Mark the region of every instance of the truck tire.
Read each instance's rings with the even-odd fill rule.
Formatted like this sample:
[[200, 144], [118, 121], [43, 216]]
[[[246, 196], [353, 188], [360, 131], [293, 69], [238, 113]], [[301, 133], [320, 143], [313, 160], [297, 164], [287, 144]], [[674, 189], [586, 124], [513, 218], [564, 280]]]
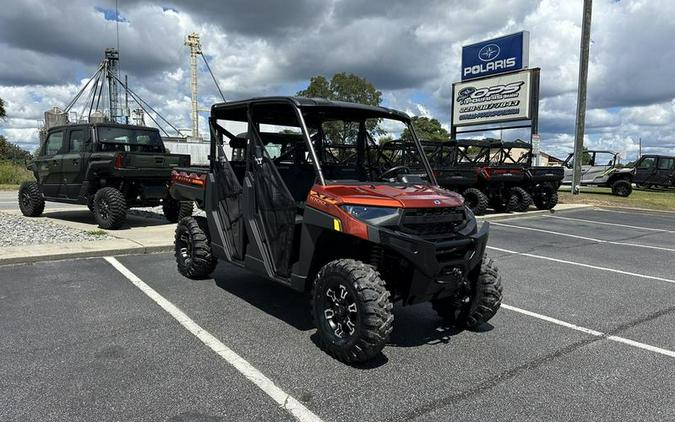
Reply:
[[105, 187], [98, 190], [94, 196], [94, 215], [97, 222], [102, 229], [119, 229], [126, 222], [127, 210], [126, 200], [123, 194], [117, 189], [110, 187]]
[[532, 198], [526, 190], [521, 187], [517, 186], [511, 189], [511, 196], [516, 196], [518, 202], [516, 206], [515, 211], [522, 212], [526, 212], [532, 204], [533, 202]]
[[496, 313], [501, 305], [502, 293], [501, 276], [493, 260], [485, 256], [481, 264], [479, 274], [465, 297], [450, 297], [432, 301], [432, 307], [442, 318], [460, 328], [475, 329], [479, 328], [481, 324], [490, 320]]
[[318, 332], [321, 346], [325, 351], [340, 361], [347, 363], [363, 362], [373, 358], [379, 354], [386, 344], [392, 331], [394, 318], [392, 311], [393, 306], [390, 300], [390, 294], [376, 269], [359, 261], [351, 259], [340, 259], [328, 263], [319, 270], [314, 283], [311, 298], [313, 319]]
[[162, 200], [162, 207], [163, 213], [165, 217], [169, 222], [174, 223], [178, 222], [183, 218], [192, 215], [193, 211], [193, 201], [178, 201], [172, 198], [166, 198]]
[[38, 184], [32, 181], [22, 182], [19, 190], [18, 197], [19, 208], [24, 216], [33, 217], [41, 215], [44, 210], [45, 202], [42, 193]]
[[214, 270], [218, 260], [213, 256], [210, 243], [207, 220], [203, 217], [194, 217], [190, 216], [181, 219], [178, 223], [175, 233], [175, 255], [178, 271], [184, 276], [191, 279], [196, 280], [207, 278]]
[[628, 197], [632, 192], [632, 185], [630, 181], [626, 179], [621, 179], [614, 181], [611, 185], [612, 194], [623, 197]]
[[488, 207], [489, 201], [487, 196], [482, 192], [478, 189], [474, 188], [467, 188], [462, 194], [465, 199], [465, 205], [476, 215], [483, 215]]
[[533, 200], [534, 204], [538, 209], [543, 210], [548, 210], [552, 209], [557, 205], [558, 201], [558, 195], [557, 190], [552, 185], [546, 184], [537, 188], [534, 194]]
[[498, 213], [513, 212], [518, 208], [519, 200], [517, 196], [510, 193], [506, 198], [502, 197], [494, 197], [490, 202], [491, 207]]

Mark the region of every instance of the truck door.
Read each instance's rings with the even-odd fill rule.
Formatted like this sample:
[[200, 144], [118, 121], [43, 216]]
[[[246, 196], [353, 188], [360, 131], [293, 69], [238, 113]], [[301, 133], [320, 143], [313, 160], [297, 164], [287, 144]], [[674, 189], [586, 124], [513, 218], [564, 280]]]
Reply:
[[65, 146], [65, 130], [51, 131], [41, 149], [38, 157], [34, 160], [36, 165], [39, 183], [45, 196], [54, 198], [59, 195], [62, 182], [62, 156]]
[[[297, 211], [297, 204], [281, 176], [273, 160], [266, 149], [261, 135], [267, 130], [277, 131], [281, 126], [290, 131], [299, 130], [300, 126], [295, 117], [295, 112], [291, 106], [286, 104], [254, 105], [249, 112], [249, 129], [250, 141], [248, 161], [248, 170], [245, 177], [245, 188], [252, 190], [249, 200], [253, 199], [252, 215], [247, 216], [253, 232], [257, 234], [261, 242], [259, 246], [267, 272], [279, 276], [288, 276]], [[298, 184], [303, 182], [298, 180]]]
[[643, 156], [637, 164], [635, 172], [634, 180], [636, 184], [643, 185], [648, 185], [652, 183], [651, 181], [656, 170], [656, 157], [650, 156]]
[[84, 156], [88, 147], [90, 146], [90, 131], [83, 128], [74, 128], [69, 130], [67, 136], [68, 140], [67, 145], [67, 151], [62, 157], [62, 168], [65, 190], [61, 190], [60, 195], [72, 199], [78, 199], [83, 181], [85, 164], [88, 158]]

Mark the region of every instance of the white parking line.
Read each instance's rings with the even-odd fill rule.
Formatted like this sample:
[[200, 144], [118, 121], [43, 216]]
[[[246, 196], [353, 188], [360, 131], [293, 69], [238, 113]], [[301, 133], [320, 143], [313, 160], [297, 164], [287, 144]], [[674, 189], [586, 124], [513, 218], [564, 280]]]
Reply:
[[599, 221], [584, 219], [570, 217], [552, 216], [547, 217], [550, 218], [561, 219], [566, 220], [577, 221], [596, 224], [614, 226], [636, 229], [650, 231], [669, 233], [675, 234], [675, 231], [671, 230], [663, 229], [652, 228], [639, 226], [628, 225], [616, 223], [603, 222]]
[[560, 259], [556, 258], [509, 250], [491, 246], [487, 246], [488, 249], [494, 250], [500, 252], [545, 260], [566, 264], [610, 272], [642, 278], [667, 282], [670, 283], [675, 283], [675, 280], [666, 278], [641, 274], [624, 271], [611, 268], [604, 267], [570, 261]]
[[158, 293], [129, 270], [114, 257], [103, 258], [108, 262], [144, 293], [159, 305], [191, 333], [225, 360], [275, 401], [280, 406], [287, 411], [299, 421], [306, 422], [312, 421], [321, 422], [320, 418], [294, 398], [275, 385], [271, 380], [245, 360], [196, 323], [177, 307]]
[[502, 304], [501, 307], [509, 310], [549, 322], [594, 336], [598, 337], [602, 337], [608, 340], [617, 342], [664, 355], [675, 358], [675, 351], [665, 349], [632, 340], [618, 336], [611, 335], [598, 331], [583, 327], [547, 316], [506, 304]]
[[611, 241], [564, 233], [549, 230], [527, 227], [496, 222], [491, 222], [491, 225], [501, 226], [518, 229], [539, 232], [561, 236], [586, 240], [598, 243], [602, 243], [643, 248], [660, 250], [672, 252], [675, 252], [675, 249], [657, 246], [640, 244], [625, 242]]

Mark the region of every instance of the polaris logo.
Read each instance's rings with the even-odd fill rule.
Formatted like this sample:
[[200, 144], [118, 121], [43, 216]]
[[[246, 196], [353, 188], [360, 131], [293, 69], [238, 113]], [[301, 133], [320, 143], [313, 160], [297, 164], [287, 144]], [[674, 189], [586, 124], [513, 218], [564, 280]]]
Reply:
[[[491, 72], [497, 70], [504, 70], [516, 67], [516, 57], [509, 57], [509, 58], [490, 61], [487, 62], [466, 67], [463, 70], [463, 74], [466, 78], [466, 76], [475, 75], [479, 75], [487, 72]], [[481, 55], [479, 58], [484, 61]], [[484, 49], [488, 47], [487, 45]]]
[[480, 50], [478, 55], [480, 60], [486, 62], [490, 61], [497, 58], [500, 53], [500, 49], [498, 45], [494, 44], [488, 44]]

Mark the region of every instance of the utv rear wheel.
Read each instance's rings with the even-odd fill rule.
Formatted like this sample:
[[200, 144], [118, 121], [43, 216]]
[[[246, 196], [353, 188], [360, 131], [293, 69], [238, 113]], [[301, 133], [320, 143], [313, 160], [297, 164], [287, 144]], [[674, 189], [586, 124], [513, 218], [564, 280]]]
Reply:
[[44, 210], [45, 202], [38, 184], [35, 182], [29, 181], [21, 184], [18, 195], [19, 208], [24, 216], [35, 217], [41, 215]]
[[533, 202], [536, 207], [541, 210], [548, 210], [552, 209], [557, 205], [558, 201], [558, 194], [556, 189], [551, 185], [546, 184], [539, 187], [537, 189], [534, 193]]
[[393, 327], [392, 305], [389, 293], [379, 273], [371, 266], [352, 259], [339, 259], [331, 262], [322, 267], [317, 276], [312, 290], [312, 311], [314, 322], [317, 328], [322, 347], [335, 358], [346, 363], [364, 362], [378, 355], [385, 346]]
[[128, 211], [125, 196], [118, 190], [111, 187], [106, 187], [97, 191], [94, 197], [94, 215], [97, 222], [102, 229], [118, 229], [123, 225], [126, 220], [127, 212]]
[[465, 199], [465, 205], [476, 215], [483, 215], [488, 207], [489, 201], [487, 196], [482, 192], [478, 189], [474, 188], [468, 188], [461, 194]]
[[521, 187], [517, 186], [511, 189], [511, 196], [516, 196], [518, 202], [514, 211], [523, 212], [527, 211], [532, 204], [533, 201], [532, 198], [526, 190]]
[[490, 320], [496, 313], [501, 305], [502, 295], [501, 277], [493, 260], [484, 256], [477, 279], [473, 283], [468, 293], [453, 297], [432, 301], [432, 307], [442, 318], [460, 328], [475, 329], [479, 328], [481, 324]]
[[165, 217], [169, 222], [174, 223], [179, 221], [183, 218], [192, 215], [193, 211], [193, 202], [189, 201], [178, 201], [170, 197], [162, 200], [162, 207], [163, 213]]
[[197, 280], [206, 278], [214, 271], [217, 261], [213, 255], [211, 249], [207, 222], [204, 217], [185, 217], [178, 222], [175, 233], [175, 257], [178, 269], [181, 274], [188, 278]]
[[624, 197], [628, 197], [632, 192], [632, 186], [629, 180], [624, 179], [620, 179], [612, 183], [611, 188], [613, 194], [619, 196]]
[[517, 196], [509, 193], [507, 196], [497, 197], [493, 198], [490, 202], [491, 206], [495, 212], [499, 213], [512, 212], [518, 208], [519, 200]]

